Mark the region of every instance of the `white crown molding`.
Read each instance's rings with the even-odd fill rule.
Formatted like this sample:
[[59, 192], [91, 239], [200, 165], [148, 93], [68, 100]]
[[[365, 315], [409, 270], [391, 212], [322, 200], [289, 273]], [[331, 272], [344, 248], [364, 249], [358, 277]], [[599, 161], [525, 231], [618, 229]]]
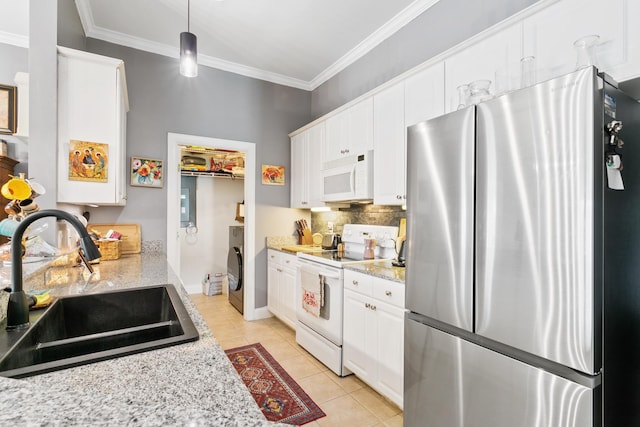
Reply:
[[1, 31], [0, 32], [0, 43], [12, 45], [25, 48], [29, 48], [29, 37], [23, 35]]
[[[435, 4], [441, 0], [417, 0], [408, 6], [342, 57], [310, 81], [306, 81], [213, 57], [200, 54], [198, 56], [198, 64], [245, 76], [305, 90], [312, 91], [363, 56]], [[174, 58], [178, 57], [179, 53], [176, 47], [135, 37], [96, 26], [93, 20], [89, 0], [75, 0], [84, 31], [86, 36], [129, 47]]]
[[313, 90], [352, 64], [372, 50], [385, 40], [394, 34], [424, 12], [441, 0], [416, 0], [373, 33], [310, 81], [311, 90]]

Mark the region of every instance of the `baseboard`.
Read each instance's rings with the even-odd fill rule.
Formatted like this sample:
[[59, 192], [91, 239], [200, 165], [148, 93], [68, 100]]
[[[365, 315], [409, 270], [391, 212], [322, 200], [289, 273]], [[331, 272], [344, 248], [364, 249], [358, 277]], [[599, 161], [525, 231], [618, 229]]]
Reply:
[[253, 310], [253, 318], [251, 319], [245, 319], [248, 320], [256, 320], [268, 318], [273, 316], [271, 312], [269, 311], [267, 306], [257, 308]]

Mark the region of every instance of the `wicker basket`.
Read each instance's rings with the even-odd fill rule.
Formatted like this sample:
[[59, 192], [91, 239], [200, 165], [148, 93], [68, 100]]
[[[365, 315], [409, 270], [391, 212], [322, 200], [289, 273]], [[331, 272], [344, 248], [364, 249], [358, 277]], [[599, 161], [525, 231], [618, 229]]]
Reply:
[[120, 258], [121, 254], [121, 240], [98, 240], [94, 243], [96, 243], [102, 256], [101, 256], [100, 260], [116, 260]]

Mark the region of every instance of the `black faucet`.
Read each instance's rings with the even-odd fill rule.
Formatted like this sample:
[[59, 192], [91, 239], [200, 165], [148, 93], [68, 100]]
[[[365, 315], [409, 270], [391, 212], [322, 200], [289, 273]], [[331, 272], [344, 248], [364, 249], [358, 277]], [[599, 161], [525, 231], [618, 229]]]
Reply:
[[7, 310], [7, 330], [23, 329], [29, 327], [29, 308], [28, 299], [23, 289], [22, 276], [22, 246], [21, 242], [24, 233], [30, 224], [39, 219], [47, 217], [53, 217], [66, 220], [76, 229], [81, 238], [80, 243], [85, 257], [89, 260], [93, 260], [99, 258], [101, 254], [83, 225], [76, 217], [69, 213], [58, 210], [51, 209], [49, 210], [43, 210], [30, 214], [20, 222], [13, 235], [11, 243], [12, 277], [12, 285]]

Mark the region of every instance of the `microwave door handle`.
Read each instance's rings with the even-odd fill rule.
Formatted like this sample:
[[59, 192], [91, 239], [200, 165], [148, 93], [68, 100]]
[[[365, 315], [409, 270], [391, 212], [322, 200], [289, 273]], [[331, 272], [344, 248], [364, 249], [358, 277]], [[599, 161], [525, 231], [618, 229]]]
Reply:
[[355, 193], [355, 189], [356, 171], [356, 164], [354, 164], [351, 171], [351, 176], [350, 183], [351, 189], [350, 194], [354, 194]]

